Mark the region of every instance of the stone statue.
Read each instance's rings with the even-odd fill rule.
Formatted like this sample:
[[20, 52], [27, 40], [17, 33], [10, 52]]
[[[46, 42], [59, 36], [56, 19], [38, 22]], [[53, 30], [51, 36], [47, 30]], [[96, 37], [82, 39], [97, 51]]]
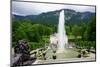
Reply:
[[[14, 49], [15, 57], [14, 58], [14, 62], [12, 62], [13, 64], [13, 66], [28, 65], [31, 63], [32, 59], [31, 57], [30, 59], [30, 50], [28, 44], [29, 43], [25, 40], [19, 40], [16, 45]], [[35, 58], [34, 57], [34, 59], [35, 59]], [[31, 61], [30, 62], [30, 60], [31, 60]]]

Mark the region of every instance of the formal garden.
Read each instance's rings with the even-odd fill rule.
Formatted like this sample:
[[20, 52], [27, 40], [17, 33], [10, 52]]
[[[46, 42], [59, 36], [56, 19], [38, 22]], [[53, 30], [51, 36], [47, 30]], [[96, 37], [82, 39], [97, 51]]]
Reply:
[[[40, 3], [39, 4], [37, 3], [33, 3], [29, 4], [28, 2], [18, 2], [16, 3], [15, 1], [11, 4], [13, 4], [12, 11], [12, 33], [11, 32], [12, 38], [12, 42], [11, 47], [12, 45], [11, 52], [11, 62], [12, 66], [24, 66], [28, 65], [47, 64], [55, 63], [72, 62], [80, 62], [91, 61], [95, 61], [96, 59], [96, 16], [95, 7], [91, 6], [88, 6], [89, 11], [86, 10], [87, 7], [83, 7], [81, 6], [83, 5], [76, 5], [78, 6], [70, 5], [71, 7], [67, 7], [68, 5], [63, 5], [63, 7], [60, 6], [62, 5], [57, 4], [56, 4], [52, 7], [52, 4]], [[27, 6], [19, 6], [16, 4], [21, 4], [20, 5], [24, 4]], [[45, 4], [50, 6], [50, 7], [42, 5]], [[91, 10], [89, 8], [93, 9], [93, 12], [91, 12]], [[49, 10], [45, 10], [44, 8], [45, 7]], [[55, 6], [59, 8], [54, 9]], [[81, 9], [84, 11], [79, 10], [77, 9]], [[71, 8], [74, 7], [75, 7], [75, 9]], [[37, 6], [39, 8], [34, 7]], [[41, 5], [41, 9], [39, 6], [40, 6]], [[77, 7], [80, 6], [81, 8]], [[49, 9], [49, 8], [51, 8], [53, 9]], [[57, 6], [56, 5], [59, 5]], [[31, 9], [28, 9], [29, 8]]]
[[[59, 52], [57, 55], [56, 51], [53, 51], [50, 47], [50, 35], [54, 33], [55, 32], [57, 32], [57, 24], [53, 25], [54, 24], [48, 24], [34, 23], [30, 20], [25, 19], [23, 20], [18, 20], [14, 19], [13, 21], [12, 28], [13, 26], [12, 31], [12, 48], [16, 48], [16, 45], [18, 48], [18, 41], [22, 40], [21, 44], [25, 45], [26, 44], [22, 42], [25, 41], [26, 41], [29, 48], [26, 49], [26, 51], [29, 50], [29, 52], [25, 55], [22, 56], [25, 57], [29, 58], [29, 56], [31, 57], [33, 58], [34, 62], [27, 62], [26, 65], [28, 64], [29, 63], [34, 64], [34, 63], [37, 60], [47, 60], [45, 61], [39, 61], [39, 63], [47, 62], [50, 63], [50, 60], [51, 62], [53, 58], [54, 60], [59, 59], [63, 59], [78, 58], [82, 58], [82, 57], [86, 58], [90, 57], [91, 58], [92, 54], [94, 59], [95, 59], [96, 47], [96, 21], [94, 16], [92, 19], [92, 20], [87, 23], [80, 23], [74, 24], [66, 23], [65, 26], [66, 34], [68, 37], [68, 42], [70, 46], [71, 44], [73, 48], [68, 48], [64, 54], [62, 52], [59, 56]], [[19, 48], [21, 49], [17, 50], [14, 52], [18, 51], [20, 54], [21, 52], [19, 51], [22, 50], [22, 48]], [[20, 64], [19, 62], [19, 65], [24, 65], [26, 64]], [[35, 63], [35, 64], [39, 64], [37, 63]], [[24, 47], [23, 50], [25, 49]], [[27, 54], [29, 55], [28, 57]], [[19, 61], [22, 62], [24, 61]], [[20, 43], [19, 45], [21, 45]]]

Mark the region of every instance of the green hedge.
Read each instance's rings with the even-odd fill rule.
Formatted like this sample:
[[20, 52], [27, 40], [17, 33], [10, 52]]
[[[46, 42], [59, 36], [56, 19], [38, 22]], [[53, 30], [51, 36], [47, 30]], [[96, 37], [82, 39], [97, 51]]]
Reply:
[[29, 48], [32, 50], [39, 48], [41, 48], [45, 46], [45, 43], [41, 43], [29, 42]]
[[78, 38], [76, 39], [68, 39], [68, 42], [73, 42], [80, 41], [82, 39]]
[[90, 49], [92, 46], [95, 50], [96, 46], [96, 41], [77, 41], [75, 42], [76, 48], [79, 48]]
[[[33, 49], [41, 48], [45, 46], [45, 43], [40, 43], [32, 42], [28, 42], [28, 47], [29, 45], [30, 50], [35, 50]], [[12, 47], [15, 47], [16, 46], [16, 42], [12, 42]]]

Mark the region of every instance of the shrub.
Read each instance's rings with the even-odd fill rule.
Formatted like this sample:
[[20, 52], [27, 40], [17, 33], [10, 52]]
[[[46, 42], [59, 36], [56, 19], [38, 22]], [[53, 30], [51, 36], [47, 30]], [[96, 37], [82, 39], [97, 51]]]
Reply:
[[41, 43], [29, 42], [29, 47], [31, 50], [35, 50], [35, 49], [44, 47], [45, 43]]
[[96, 42], [94, 41], [77, 41], [75, 42], [76, 48], [77, 48], [81, 49], [79, 48], [86, 49], [91, 49], [92, 46], [95, 50], [96, 46]]

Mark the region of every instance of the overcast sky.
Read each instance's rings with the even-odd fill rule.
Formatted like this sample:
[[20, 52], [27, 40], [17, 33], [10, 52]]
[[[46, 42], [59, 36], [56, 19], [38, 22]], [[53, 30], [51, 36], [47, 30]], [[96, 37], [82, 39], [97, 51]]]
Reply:
[[93, 6], [85, 6], [73, 5], [69, 5], [57, 4], [53, 4], [41, 3], [37, 3], [23, 2], [17, 2], [13, 1], [12, 4], [12, 13], [14, 14], [26, 16], [27, 15], [35, 15], [39, 14], [43, 12], [53, 11], [61, 9], [72, 9], [79, 12], [85, 12], [86, 11], [95, 12], [95, 7]]

